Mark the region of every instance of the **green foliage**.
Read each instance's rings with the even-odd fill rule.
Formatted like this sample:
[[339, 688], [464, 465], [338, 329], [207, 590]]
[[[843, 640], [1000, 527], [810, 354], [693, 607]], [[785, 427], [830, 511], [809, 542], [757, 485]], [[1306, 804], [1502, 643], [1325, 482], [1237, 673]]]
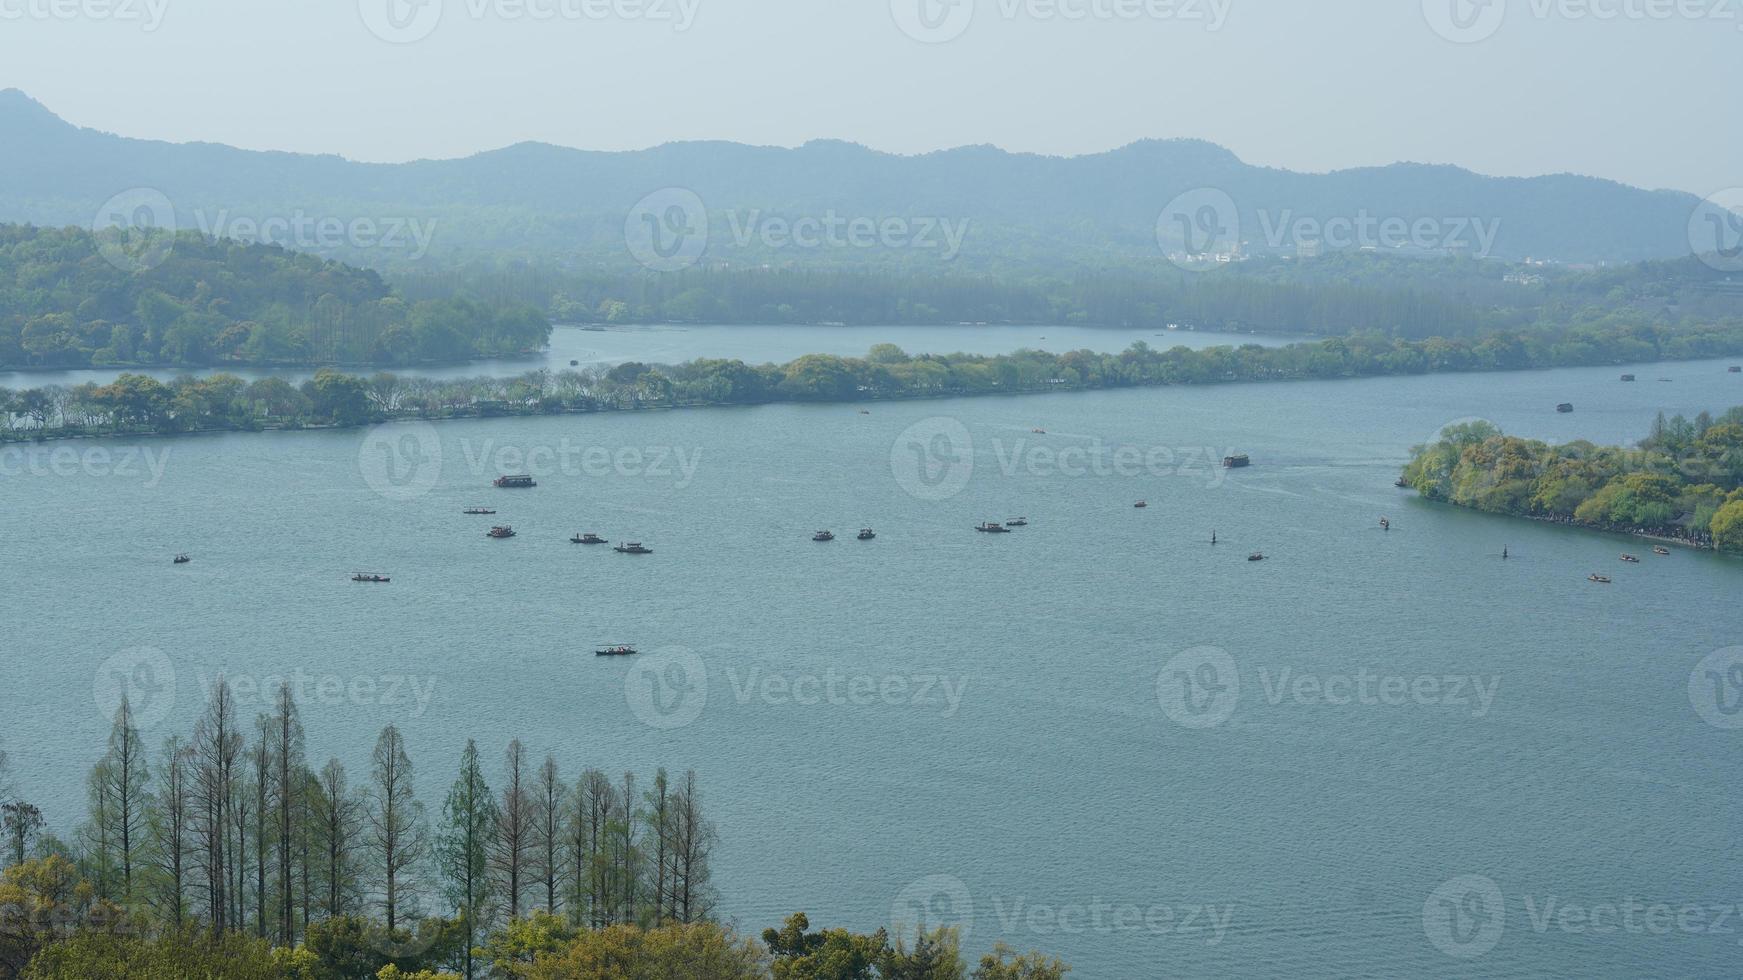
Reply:
[[341, 916], [311, 923], [302, 947], [315, 958], [306, 980], [372, 980], [384, 967], [391, 966], [410, 973], [439, 967], [455, 959], [465, 938], [457, 920], [429, 919], [419, 923], [416, 929], [389, 930], [379, 922], [361, 917]]
[[1070, 970], [1061, 960], [1038, 953], [1017, 954], [1002, 942], [995, 945], [992, 952], [982, 957], [979, 965], [973, 974], [971, 980], [1062, 980]]
[[272, 949], [266, 941], [230, 932], [215, 936], [201, 930], [150, 938], [96, 931], [82, 931], [45, 949], [32, 960], [22, 976], [27, 980], [313, 980], [296, 968], [297, 959]]
[[1659, 418], [1637, 449], [1601, 447], [1582, 441], [1556, 446], [1504, 436], [1486, 422], [1447, 428], [1436, 443], [1418, 448], [1403, 472], [1404, 481], [1426, 497], [1486, 511], [1544, 517], [1618, 529], [1647, 529], [1732, 551], [1743, 551], [1743, 508], [1736, 505], [1743, 486], [1743, 410], [1735, 407], [1716, 421], [1704, 413], [1695, 421]]
[[[701, 359], [667, 367], [631, 362], [605, 370], [536, 371], [515, 378], [436, 379], [379, 374], [367, 379], [324, 368], [298, 390], [275, 377], [247, 384], [227, 373], [162, 383], [125, 373], [110, 385], [0, 391], [0, 440], [104, 432], [156, 432], [298, 426], [310, 423], [352, 425], [385, 419], [553, 413], [784, 401], [835, 401], [1018, 393], [1161, 385], [1356, 377], [1423, 371], [1490, 370], [1497, 366], [1482, 350], [1523, 350], [1525, 367], [1553, 366], [1559, 354], [1542, 336], [1523, 335], [1506, 344], [1439, 338], [1411, 342], [1370, 333], [1279, 347], [1154, 348], [1140, 341], [1121, 353], [1018, 351], [1005, 355], [913, 355], [886, 343], [863, 358], [811, 354], [784, 365], [752, 365], [736, 360]], [[1406, 471], [1406, 482], [1441, 500], [1457, 493], [1493, 510], [1516, 509], [1536, 496], [1518, 481], [1536, 475], [1522, 470], [1503, 485], [1492, 481], [1453, 486], [1458, 454], [1493, 434], [1484, 422], [1455, 427]], [[1722, 419], [1691, 427], [1678, 462], [1696, 482], [1735, 484], [1743, 475], [1743, 413], [1734, 411]], [[1651, 338], [1657, 356], [1670, 357], [1691, 344], [1743, 353], [1743, 326], [1728, 330], [1630, 330], [1588, 334], [1597, 347]]]
[[911, 950], [899, 939], [892, 943], [884, 929], [868, 935], [835, 928], [809, 933], [809, 919], [801, 912], [788, 917], [780, 929], [766, 929], [762, 939], [773, 956], [772, 973], [775, 980], [966, 980], [956, 929], [945, 927], [921, 932]]
[[89, 231], [0, 224], [0, 368], [303, 363], [407, 364], [509, 354], [542, 347], [548, 339], [549, 321], [530, 306], [488, 306], [459, 297], [410, 302], [394, 294], [377, 273], [277, 247], [211, 239], [189, 231], [176, 236], [164, 262], [135, 272], [116, 266], [103, 256], [104, 238]]
[[492, 933], [481, 950], [482, 956], [499, 975], [510, 975], [539, 957], [558, 954], [578, 936], [578, 930], [565, 918], [542, 911], [533, 911], [528, 917], [510, 920], [503, 928]]
[[1576, 519], [1590, 523], [1647, 527], [1661, 527], [1670, 523], [1678, 514], [1679, 483], [1669, 476], [1646, 473], [1631, 473], [1610, 482], [1575, 510]]
[[711, 922], [644, 929], [622, 924], [583, 932], [554, 952], [541, 954], [533, 963], [514, 966], [503, 975], [528, 980], [669, 980], [694, 978], [710, 980], [766, 980], [766, 954], [753, 941], [738, 938], [731, 930]]
[[1743, 553], [1743, 500], [1733, 500], [1717, 510], [1710, 526], [1716, 547], [1724, 550]]

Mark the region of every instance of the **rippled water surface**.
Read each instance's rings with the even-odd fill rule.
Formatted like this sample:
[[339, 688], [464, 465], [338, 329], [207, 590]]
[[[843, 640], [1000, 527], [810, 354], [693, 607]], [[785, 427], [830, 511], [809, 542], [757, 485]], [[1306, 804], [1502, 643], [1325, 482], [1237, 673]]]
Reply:
[[[239, 434], [143, 443], [163, 472], [11, 471], [0, 587], [11, 613], [0, 668], [0, 731], [27, 788], [64, 835], [83, 808], [82, 774], [102, 748], [104, 664], [131, 647], [157, 648], [171, 665], [150, 737], [189, 730], [207, 677], [336, 676], [352, 686], [304, 703], [311, 754], [338, 754], [361, 776], [376, 732], [390, 721], [406, 730], [424, 803], [436, 812], [468, 734], [495, 760], [511, 736], [579, 771], [696, 767], [722, 839], [715, 861], [723, 914], [754, 932], [799, 909], [823, 923], [871, 930], [918, 904], [965, 927], [973, 950], [1001, 941], [1063, 955], [1082, 977], [1731, 975], [1739, 959], [1735, 915], [1720, 935], [1688, 927], [1591, 930], [1558, 910], [1624, 904], [1717, 905], [1737, 901], [1740, 732], [1708, 725], [1691, 701], [1691, 672], [1711, 652], [1743, 642], [1743, 563], [1681, 549], [1657, 558], [1645, 543], [1428, 505], [1391, 485], [1410, 448], [1455, 419], [1481, 415], [1522, 436], [1614, 442], [1638, 439], [1659, 409], [1691, 413], [1743, 403], [1743, 378], [1707, 362], [1639, 367], [1640, 384], [1618, 384], [1616, 369], [1140, 390], [851, 406], [784, 406], [397, 426], [388, 431]], [[577, 530], [646, 542], [656, 553], [638, 558], [567, 543]], [[520, 536], [492, 542], [462, 507], [493, 505]], [[494, 491], [489, 478], [524, 465], [540, 473], [537, 490]], [[648, 653], [640, 663], [592, 656], [603, 642], [634, 642]], [[1010, 535], [975, 534], [974, 523], [1022, 516], [1032, 523]], [[1253, 467], [1227, 473], [1213, 462], [1234, 449], [1252, 454]], [[1341, 701], [1365, 677], [1392, 696]], [[353, 585], [353, 570], [391, 572], [391, 585]]]

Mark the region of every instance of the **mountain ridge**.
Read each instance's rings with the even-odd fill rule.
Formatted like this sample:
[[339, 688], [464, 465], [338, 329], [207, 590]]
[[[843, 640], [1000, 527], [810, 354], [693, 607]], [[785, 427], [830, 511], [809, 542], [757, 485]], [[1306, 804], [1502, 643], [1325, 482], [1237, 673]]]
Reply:
[[[462, 157], [378, 163], [286, 150], [251, 150], [206, 141], [181, 143], [124, 136], [74, 125], [19, 89], [0, 90], [0, 160], [0, 220], [87, 225], [103, 203], [122, 191], [147, 187], [169, 197], [185, 227], [201, 226], [196, 215], [313, 213], [340, 218], [397, 216], [441, 221], [445, 230], [434, 254], [562, 255], [592, 262], [624, 261], [623, 221], [636, 202], [665, 187], [694, 190], [709, 211], [794, 216], [834, 214], [871, 218], [935, 216], [969, 223], [974, 233], [962, 253], [965, 265], [1088, 268], [1109, 260], [1145, 262], [1164, 258], [1156, 239], [1159, 219], [1180, 196], [1208, 188], [1228, 194], [1249, 234], [1289, 216], [1321, 222], [1370, 216], [1408, 222], [1470, 220], [1494, 223], [1493, 257], [1540, 257], [1575, 263], [1623, 262], [1688, 255], [1687, 221], [1700, 199], [1680, 191], [1651, 190], [1573, 173], [1497, 178], [1454, 165], [1407, 162], [1312, 173], [1248, 164], [1227, 148], [1197, 139], [1145, 139], [1093, 154], [1055, 157], [976, 144], [905, 156], [838, 139], [815, 139], [793, 148], [713, 140], [678, 141], [638, 150], [587, 150], [528, 140]], [[872, 253], [766, 255], [753, 248], [734, 255], [715, 242], [711, 261], [872, 261]], [[333, 256], [389, 265], [399, 257], [338, 251]], [[1253, 248], [1285, 252], [1297, 243], [1261, 241]]]

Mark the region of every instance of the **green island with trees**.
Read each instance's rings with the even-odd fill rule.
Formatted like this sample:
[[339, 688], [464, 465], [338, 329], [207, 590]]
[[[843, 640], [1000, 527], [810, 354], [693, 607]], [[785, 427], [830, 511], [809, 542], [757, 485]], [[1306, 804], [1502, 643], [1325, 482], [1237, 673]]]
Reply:
[[167, 383], [140, 374], [123, 374], [113, 382], [0, 391], [0, 439], [25, 440], [101, 435], [362, 425], [386, 420], [528, 415], [787, 402], [842, 402], [1071, 391], [1165, 385], [1328, 379], [1455, 372], [1509, 370], [1706, 358], [1743, 353], [1743, 326], [1673, 329], [1638, 324], [1408, 341], [1379, 335], [1358, 335], [1270, 348], [1259, 346], [1155, 349], [1140, 341], [1121, 353], [1018, 351], [1007, 355], [909, 354], [892, 344], [875, 345], [864, 358], [814, 354], [780, 365], [751, 365], [739, 360], [699, 359], [668, 367], [631, 362], [607, 368], [532, 372], [513, 378], [436, 379], [380, 373], [365, 377], [323, 368], [299, 387], [274, 377], [248, 382], [232, 374], [181, 377]]
[[1649, 436], [1633, 448], [1597, 446], [1584, 440], [1559, 445], [1507, 436], [1490, 423], [1478, 421], [1447, 427], [1435, 443], [1419, 447], [1401, 479], [1425, 498], [1489, 512], [1673, 540], [1732, 553], [1743, 553], [1743, 409], [1740, 405], [1716, 418], [1704, 412], [1694, 419], [1658, 417]]
[[593, 767], [569, 779], [553, 754], [536, 764], [519, 741], [510, 741], [493, 791], [476, 745], [469, 739], [433, 829], [413, 788], [413, 766], [404, 738], [391, 723], [379, 733], [365, 778], [355, 781], [337, 758], [316, 766], [289, 682], [259, 692], [266, 708], [247, 721], [243, 686], [218, 679], [191, 734], [147, 746], [129, 699], [120, 699], [104, 752], [88, 773], [86, 816], [66, 840], [49, 831], [43, 810], [23, 798], [0, 751], [0, 973], [2, 980], [475, 980], [672, 980], [1060, 980], [1069, 969], [1052, 957], [995, 946], [970, 973], [954, 928], [920, 926], [915, 937], [813, 928], [802, 912], [751, 938], [716, 920], [710, 863], [718, 835], [704, 813], [694, 770], [674, 780], [662, 769], [643, 787], [632, 772], [616, 779]]

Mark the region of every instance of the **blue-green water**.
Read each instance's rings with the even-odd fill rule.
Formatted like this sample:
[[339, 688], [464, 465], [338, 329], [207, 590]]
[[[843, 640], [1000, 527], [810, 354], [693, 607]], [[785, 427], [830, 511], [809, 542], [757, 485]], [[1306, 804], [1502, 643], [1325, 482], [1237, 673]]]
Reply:
[[[1693, 412], [1743, 403], [1743, 379], [1705, 362], [1641, 367], [1632, 386], [1611, 369], [1166, 389], [848, 406], [788, 406], [453, 423], [365, 432], [242, 434], [142, 443], [163, 471], [112, 474], [128, 445], [81, 442], [0, 477], [8, 512], [0, 588], [12, 613], [0, 669], [0, 734], [26, 789], [65, 834], [83, 808], [82, 773], [101, 750], [112, 669], [166, 656], [174, 677], [150, 701], [153, 739], [192, 728], [203, 677], [333, 676], [349, 693], [312, 685], [304, 706], [311, 755], [338, 754], [360, 778], [376, 731], [390, 721], [407, 731], [423, 800], [436, 811], [467, 735], [494, 759], [514, 736], [567, 771], [696, 767], [722, 838], [715, 865], [723, 915], [754, 932], [799, 909], [819, 923], [874, 929], [917, 901], [964, 924], [973, 950], [997, 941], [1059, 953], [1083, 976], [1733, 976], [1740, 955], [1738, 917], [1675, 920], [1677, 910], [1737, 903], [1740, 732], [1709, 725], [1691, 703], [1690, 674], [1711, 653], [1743, 642], [1743, 563], [1681, 549], [1661, 559], [1645, 543], [1426, 505], [1391, 485], [1410, 447], [1457, 418], [1481, 415], [1522, 436], [1635, 440], [1659, 410]], [[1226, 652], [1240, 686], [1226, 720], [1180, 708], [1166, 665], [1202, 646]], [[1399, 697], [1333, 705], [1297, 686], [1363, 676]], [[487, 480], [536, 450], [572, 450], [570, 466], [533, 452], [537, 490], [496, 491]], [[567, 543], [581, 529], [648, 543], [656, 554], [637, 558]], [[1504, 909], [1499, 937], [1479, 930], [1496, 905], [1448, 882], [1470, 874], [1493, 881]], [[492, 505], [520, 537], [492, 542], [462, 507]], [[1669, 912], [1600, 915], [1600, 933], [1572, 913], [1631, 900]], [[1191, 656], [1178, 662], [1213, 713], [1218, 682]], [[627, 641], [662, 659], [600, 661], [591, 650]], [[1032, 523], [1010, 535], [974, 534], [975, 522], [1023, 515]], [[1206, 460], [1249, 451], [1254, 467], [1228, 474]], [[391, 572], [391, 586], [352, 584], [353, 570]], [[600, 467], [588, 448], [643, 453]], [[430, 695], [420, 711], [402, 677]]]

